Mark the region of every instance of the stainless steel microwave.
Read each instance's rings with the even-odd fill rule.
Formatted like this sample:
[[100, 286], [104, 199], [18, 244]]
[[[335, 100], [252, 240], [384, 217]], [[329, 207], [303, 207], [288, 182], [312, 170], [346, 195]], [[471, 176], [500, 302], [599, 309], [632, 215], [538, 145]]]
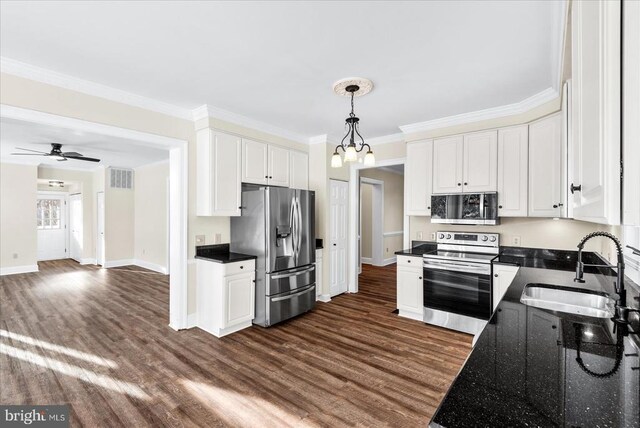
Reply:
[[456, 194], [442, 195], [433, 195], [431, 199], [431, 223], [437, 223], [456, 224], [479, 225], [498, 225], [498, 202], [497, 193], [493, 192], [490, 193]]

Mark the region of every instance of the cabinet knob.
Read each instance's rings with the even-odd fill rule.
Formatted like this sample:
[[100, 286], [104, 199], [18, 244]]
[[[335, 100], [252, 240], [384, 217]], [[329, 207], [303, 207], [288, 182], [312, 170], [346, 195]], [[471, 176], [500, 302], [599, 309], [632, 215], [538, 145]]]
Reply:
[[556, 325], [552, 325], [552, 329], [556, 329], [558, 327]]
[[411, 260], [407, 260], [408, 263], [411, 263]]
[[558, 208], [558, 206], [559, 205], [555, 204], [554, 203], [553, 208]]
[[498, 277], [498, 274], [494, 274], [494, 277]]
[[457, 186], [461, 186], [461, 183], [457, 183]]
[[464, 182], [465, 187], [467, 185], [469, 184], [466, 182]]
[[501, 205], [499, 205], [498, 208], [501, 209], [504, 207]]
[[581, 191], [581, 187], [583, 186], [579, 185], [576, 186], [572, 183], [571, 182], [570, 189], [570, 190], [573, 195], [575, 191]]
[[335, 246], [338, 244], [334, 243], [331, 245]]
[[429, 210], [432, 208], [429, 206], [426, 208]]
[[274, 177], [270, 176], [269, 175], [269, 179], [272, 179]]
[[419, 279], [422, 280], [423, 279], [420, 275]]
[[240, 268], [241, 269], [245, 268], [241, 265]]

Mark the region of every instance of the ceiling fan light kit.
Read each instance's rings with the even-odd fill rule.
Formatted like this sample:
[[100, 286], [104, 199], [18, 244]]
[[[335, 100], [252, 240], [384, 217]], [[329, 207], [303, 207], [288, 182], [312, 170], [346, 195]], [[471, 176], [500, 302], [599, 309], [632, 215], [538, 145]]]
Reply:
[[[365, 148], [367, 149], [363, 163], [367, 166], [375, 166], [375, 157], [371, 149], [370, 145], [365, 142], [359, 131], [359, 118], [355, 116], [354, 109], [354, 97], [368, 94], [373, 88], [373, 83], [369, 79], [354, 77], [340, 80], [333, 85], [334, 92], [339, 95], [351, 97], [351, 111], [348, 118], [344, 121], [347, 132], [340, 144], [336, 147], [331, 160], [331, 167], [336, 168], [342, 167], [343, 163], [362, 162], [358, 157], [358, 153], [362, 152]], [[344, 151], [344, 160], [340, 157], [339, 150]], [[356, 143], [356, 134], [360, 141]], [[345, 142], [349, 136], [349, 142]]]

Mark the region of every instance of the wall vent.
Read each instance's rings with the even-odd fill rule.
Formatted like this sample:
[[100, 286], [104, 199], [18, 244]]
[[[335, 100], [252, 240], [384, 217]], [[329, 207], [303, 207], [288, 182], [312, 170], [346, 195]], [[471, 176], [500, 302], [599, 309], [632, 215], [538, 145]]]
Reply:
[[116, 168], [110, 167], [109, 170], [109, 182], [111, 188], [128, 189], [133, 189], [133, 169]]

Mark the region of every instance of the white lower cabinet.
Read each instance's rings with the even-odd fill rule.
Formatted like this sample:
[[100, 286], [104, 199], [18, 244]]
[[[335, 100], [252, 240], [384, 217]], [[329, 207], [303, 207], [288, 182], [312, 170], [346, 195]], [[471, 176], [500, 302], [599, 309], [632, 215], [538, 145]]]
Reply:
[[397, 307], [400, 316], [417, 320], [424, 321], [423, 290], [422, 257], [401, 256], [397, 256]]
[[251, 326], [255, 311], [255, 261], [251, 260], [225, 264], [207, 260], [197, 259], [197, 326], [202, 329], [216, 336], [221, 337]]
[[319, 247], [316, 251], [316, 260], [315, 264], [316, 268], [315, 273], [316, 271], [316, 301], [322, 293], [323, 287], [323, 264], [322, 259], [323, 261], [322, 255], [323, 249]]
[[518, 266], [498, 264], [494, 264], [493, 267], [492, 288], [493, 292], [492, 296], [493, 304], [493, 309], [494, 311], [504, 296], [508, 288], [511, 284], [517, 273], [519, 268]]

